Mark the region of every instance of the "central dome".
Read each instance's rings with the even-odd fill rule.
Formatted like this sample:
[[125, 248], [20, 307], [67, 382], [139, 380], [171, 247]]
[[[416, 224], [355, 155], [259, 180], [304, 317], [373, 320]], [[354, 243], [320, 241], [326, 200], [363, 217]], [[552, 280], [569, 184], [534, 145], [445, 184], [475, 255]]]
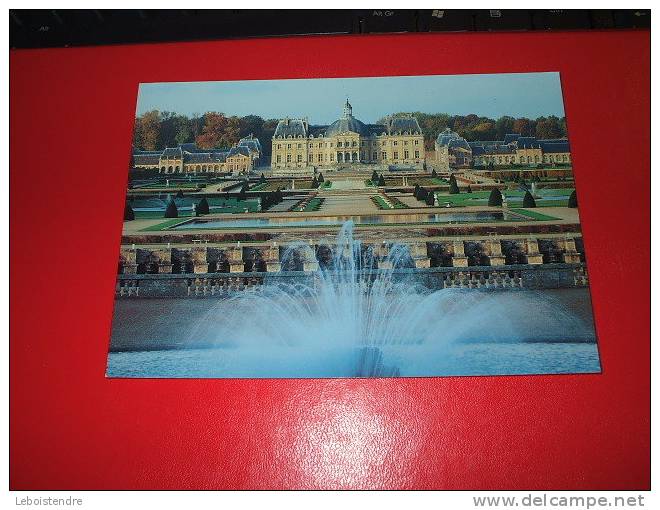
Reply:
[[326, 130], [325, 136], [332, 136], [347, 132], [351, 132], [359, 134], [363, 136], [369, 136], [369, 131], [366, 125], [359, 120], [351, 116], [349, 117], [341, 118], [332, 123]]
[[325, 136], [332, 136], [343, 133], [351, 132], [359, 134], [363, 136], [370, 136], [370, 131], [366, 125], [352, 115], [352, 107], [347, 100], [343, 110], [343, 114], [342, 117], [334, 122], [326, 129]]

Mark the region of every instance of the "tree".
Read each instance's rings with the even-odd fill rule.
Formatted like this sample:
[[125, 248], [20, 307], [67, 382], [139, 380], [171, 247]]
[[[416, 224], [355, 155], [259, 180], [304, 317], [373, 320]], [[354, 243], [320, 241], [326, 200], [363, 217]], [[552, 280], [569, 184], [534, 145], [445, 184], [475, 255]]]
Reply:
[[564, 134], [559, 118], [555, 116], [549, 116], [551, 117], [537, 119], [535, 130], [536, 137], [540, 139], [546, 139], [561, 138]]
[[577, 208], [578, 206], [576, 191], [574, 189], [568, 199], [568, 207], [571, 208]]
[[203, 197], [197, 206], [196, 210], [198, 214], [209, 214], [209, 205], [206, 197]]
[[378, 185], [379, 187], [384, 186], [386, 185], [384, 176], [382, 175], [384, 174], [380, 174], [379, 178], [378, 179]]
[[449, 193], [452, 194], [456, 194], [460, 193], [460, 191], [457, 184], [455, 176], [453, 174], [450, 176], [449, 185]]
[[316, 176], [315, 176], [312, 181], [311, 186], [312, 189], [317, 188], [319, 184], [317, 180]]
[[245, 181], [241, 187], [239, 194], [239, 199], [241, 200], [245, 200], [247, 195], [247, 191], [249, 190], [249, 185], [247, 181]]
[[493, 189], [490, 194], [489, 196], [488, 203], [489, 206], [502, 206], [503, 201], [501, 192], [497, 189]]
[[207, 112], [204, 116], [203, 125], [201, 134], [196, 137], [196, 143], [199, 148], [208, 149], [227, 147], [231, 146], [237, 143], [240, 137], [240, 122], [238, 117], [226, 117], [223, 113], [213, 112]]
[[526, 190], [523, 200], [522, 206], [525, 208], [534, 208], [536, 207], [536, 203], [534, 198], [530, 192]]
[[371, 183], [374, 184], [375, 184], [378, 182], [379, 176], [376, 170], [374, 169], [372, 173], [371, 179]]
[[124, 220], [127, 221], [131, 221], [135, 219], [135, 215], [133, 210], [130, 204], [127, 202], [125, 205]]
[[427, 189], [423, 187], [420, 187], [419, 192], [417, 198], [419, 201], [423, 201], [425, 202], [429, 193]]
[[324, 178], [321, 172], [319, 172], [317, 179], [319, 183], [323, 183], [324, 182]]
[[136, 118], [134, 129], [134, 143], [135, 147], [147, 150], [156, 150], [158, 146], [160, 134], [161, 122], [160, 112], [157, 110], [152, 110], [143, 114]]
[[174, 200], [170, 200], [167, 206], [164, 217], [167, 218], [178, 218], [178, 209]]
[[176, 198], [184, 198], [184, 195], [182, 190], [179, 190], [176, 194]]
[[260, 179], [260, 183], [265, 183], [266, 181], [266, 179], [264, 173], [262, 173]]
[[416, 182], [414, 189], [413, 195], [417, 200], [419, 197], [419, 193], [421, 188], [419, 184], [417, 183]]
[[431, 206], [435, 205], [435, 196], [433, 192], [429, 192], [426, 197], [425, 202], [427, 205]]
[[239, 121], [239, 136], [242, 138], [251, 135], [258, 138], [262, 135], [265, 120], [261, 117], [256, 115], [246, 115], [248, 116], [241, 117]]

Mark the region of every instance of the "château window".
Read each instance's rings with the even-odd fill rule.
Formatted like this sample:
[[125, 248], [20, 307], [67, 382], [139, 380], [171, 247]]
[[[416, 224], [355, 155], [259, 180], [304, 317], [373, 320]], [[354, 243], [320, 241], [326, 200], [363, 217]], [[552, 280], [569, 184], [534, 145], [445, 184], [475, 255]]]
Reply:
[[419, 151], [417, 149], [415, 152], [415, 157], [416, 159], [420, 157], [419, 155]]
[[410, 151], [406, 150], [404, 152], [404, 159], [408, 159], [409, 157], [409, 152]]
[[419, 140], [415, 140], [414, 143], [414, 145], [418, 145], [419, 144]]
[[277, 155], [276, 157], [276, 161], [277, 163], [281, 163], [281, 155]]
[[298, 149], [302, 148], [302, 144], [298, 143], [297, 146]]
[[334, 161], [334, 153], [331, 153], [330, 156], [330, 161]]
[[287, 144], [287, 148], [290, 149], [291, 149], [291, 144], [289, 144], [291, 143]]
[[398, 159], [398, 152], [395, 151], [393, 154], [395, 160]]
[[286, 157], [287, 164], [289, 162], [291, 162], [291, 156], [289, 153]]
[[277, 144], [277, 149], [281, 149], [281, 144]]
[[398, 143], [395, 139], [395, 141], [393, 141], [393, 145], [396, 146], [398, 145]]
[[308, 158], [309, 162], [313, 162], [313, 155], [311, 154], [309, 154]]
[[342, 142], [340, 141], [337, 142], [337, 147], [342, 147]]
[[385, 160], [387, 159], [387, 153], [383, 151], [381, 154], [382, 159]]
[[299, 154], [297, 157], [297, 162], [302, 162], [302, 155]]

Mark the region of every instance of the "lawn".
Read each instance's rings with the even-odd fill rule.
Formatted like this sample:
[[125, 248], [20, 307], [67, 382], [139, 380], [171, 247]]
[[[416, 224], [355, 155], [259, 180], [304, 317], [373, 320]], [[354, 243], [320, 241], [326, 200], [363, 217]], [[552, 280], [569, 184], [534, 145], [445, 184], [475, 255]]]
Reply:
[[[491, 191], [474, 191], [471, 193], [462, 192], [458, 194], [449, 194], [436, 192], [436, 197], [439, 205], [443, 205], [448, 202], [454, 207], [480, 206], [487, 205], [487, 201]], [[544, 189], [538, 193], [550, 199], [544, 200], [537, 199], [537, 207], [567, 207], [569, 199], [565, 198], [552, 199], [553, 196], [563, 196], [570, 195], [573, 189]], [[525, 192], [516, 190], [505, 190], [504, 193], [507, 198], [507, 204], [511, 207], [518, 207], [522, 206], [522, 202]]]
[[[259, 200], [251, 199], [241, 201], [236, 198], [212, 198], [207, 198], [210, 213], [243, 213], [247, 209], [248, 212], [259, 212]], [[194, 201], [189, 198], [183, 199], [177, 199], [178, 211], [179, 217], [193, 217], [192, 209], [189, 209], [191, 202], [199, 205], [200, 198], [195, 197]], [[144, 211], [134, 210], [135, 218], [138, 219], [164, 218], [165, 208], [161, 210]], [[129, 203], [135, 208], [154, 206], [143, 200], [139, 199], [134, 199]]]
[[147, 232], [160, 231], [175, 226], [180, 223], [182, 223], [186, 219], [178, 218], [174, 218], [151, 226], [140, 230], [143, 232]]
[[521, 215], [526, 216], [532, 219], [542, 221], [555, 221], [561, 219], [558, 218], [539, 213], [535, 211], [526, 209], [511, 208], [510, 211]]
[[312, 199], [311, 199], [304, 209], [304, 212], [311, 212], [318, 211], [323, 203], [323, 199], [321, 198], [316, 197]]

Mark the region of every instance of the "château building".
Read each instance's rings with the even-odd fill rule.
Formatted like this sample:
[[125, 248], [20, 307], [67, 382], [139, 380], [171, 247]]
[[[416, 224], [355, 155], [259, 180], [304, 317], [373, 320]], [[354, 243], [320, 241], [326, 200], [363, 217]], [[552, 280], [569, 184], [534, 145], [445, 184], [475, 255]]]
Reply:
[[387, 117], [383, 123], [373, 124], [366, 124], [353, 116], [351, 104], [346, 100], [341, 118], [329, 125], [310, 125], [307, 118], [297, 119], [285, 118], [278, 122], [272, 141], [271, 166], [274, 174], [306, 174], [316, 169], [359, 168], [363, 165], [378, 165], [387, 169], [420, 169], [424, 167], [425, 155], [423, 134], [417, 119], [411, 115], [405, 116]]
[[166, 148], [160, 151], [134, 151], [132, 161], [132, 168], [149, 169], [158, 169], [160, 173], [174, 174], [183, 173], [227, 173], [242, 174], [248, 172], [257, 165], [262, 155], [261, 144], [257, 138], [251, 135], [242, 139], [233, 148], [222, 150], [199, 149], [194, 143], [185, 143], [172, 148]]
[[567, 139], [538, 139], [534, 137], [525, 137], [518, 134], [507, 134], [503, 141], [477, 141], [469, 142], [451, 129], [447, 128], [438, 135], [435, 144], [436, 161], [433, 165], [439, 170], [446, 170], [461, 168], [477, 168], [513, 166], [526, 166], [542, 164], [571, 164], [570, 146]]

